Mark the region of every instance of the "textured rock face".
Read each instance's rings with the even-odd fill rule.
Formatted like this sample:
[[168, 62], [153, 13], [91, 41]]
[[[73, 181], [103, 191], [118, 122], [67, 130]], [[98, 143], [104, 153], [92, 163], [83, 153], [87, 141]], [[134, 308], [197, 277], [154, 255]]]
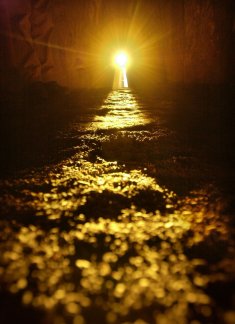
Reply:
[[[232, 22], [234, 14], [234, 9], [231, 1], [199, 0], [186, 0], [174, 1], [169, 0], [167, 1], [160, 1], [153, 5], [152, 3], [152, 10], [154, 11], [152, 33], [158, 35], [155, 39], [153, 51], [155, 55], [156, 71], [163, 66], [162, 74], [159, 74], [159, 78], [172, 82], [199, 83], [218, 83], [228, 81], [230, 77], [232, 46], [231, 48], [232, 30]], [[155, 80], [159, 80], [157, 74]]]
[[93, 54], [91, 50], [91, 45], [95, 39], [94, 35], [98, 32], [99, 14], [101, 7], [101, 1], [97, 0], [76, 1], [68, 0], [61, 0], [57, 1], [51, 0], [13, 0], [9, 2], [1, 0], [0, 4], [3, 14], [1, 18], [1, 24], [3, 33], [1, 41], [5, 43], [3, 57], [8, 56], [10, 66], [14, 68], [23, 78], [36, 81], [43, 81], [43, 82], [55, 80], [62, 85], [84, 87], [91, 85], [91, 74]]
[[171, 0], [147, 1], [132, 0], [127, 2], [122, 0], [109, 2], [101, 0], [86, 0], [75, 1], [69, 0], [49, 1], [13, 0], [9, 2], [1, 0], [1, 30], [5, 31], [1, 37], [1, 42], [6, 50], [1, 53], [2, 58], [12, 66], [27, 79], [42, 81], [55, 80], [60, 84], [72, 87], [84, 87], [111, 86], [112, 73], [111, 58], [113, 51], [120, 47], [127, 47], [133, 55], [133, 66], [130, 72], [136, 81], [140, 79], [148, 84], [160, 81], [194, 83], [216, 83], [228, 81], [231, 77], [234, 47], [234, 30], [233, 26], [234, 12], [233, 0], [218, 1], [214, 0], [185, 0], [175, 1]]
[[207, 82], [218, 82], [226, 80], [228, 71], [227, 69], [229, 48], [231, 39], [231, 27], [230, 6], [229, 2], [207, 0], [203, 1], [194, 0], [192, 1], [186, 1], [185, 6], [185, 63], [186, 81]]

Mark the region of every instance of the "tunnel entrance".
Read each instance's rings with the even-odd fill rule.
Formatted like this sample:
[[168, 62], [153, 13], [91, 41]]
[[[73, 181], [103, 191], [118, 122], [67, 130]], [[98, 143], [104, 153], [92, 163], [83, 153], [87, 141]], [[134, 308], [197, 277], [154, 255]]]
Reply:
[[125, 68], [120, 68], [122, 69], [116, 69], [115, 71], [113, 85], [113, 89], [119, 89], [128, 88], [128, 84], [127, 73]]
[[128, 60], [128, 56], [125, 52], [121, 51], [116, 54], [114, 58], [115, 69], [114, 76], [113, 85], [113, 89], [119, 89], [128, 88], [127, 69]]

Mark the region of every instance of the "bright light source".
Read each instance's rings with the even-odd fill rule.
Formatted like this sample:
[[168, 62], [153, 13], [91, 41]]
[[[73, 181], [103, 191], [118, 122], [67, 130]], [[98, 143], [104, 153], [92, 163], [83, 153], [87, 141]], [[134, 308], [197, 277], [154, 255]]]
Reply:
[[117, 65], [122, 68], [126, 67], [128, 59], [128, 57], [126, 53], [125, 52], [122, 52], [118, 53], [115, 57], [115, 61], [116, 65]]
[[128, 88], [127, 69], [127, 63], [129, 66], [129, 58], [125, 51], [119, 51], [114, 57], [114, 63], [116, 67], [115, 70], [113, 86], [113, 89], [119, 89]]

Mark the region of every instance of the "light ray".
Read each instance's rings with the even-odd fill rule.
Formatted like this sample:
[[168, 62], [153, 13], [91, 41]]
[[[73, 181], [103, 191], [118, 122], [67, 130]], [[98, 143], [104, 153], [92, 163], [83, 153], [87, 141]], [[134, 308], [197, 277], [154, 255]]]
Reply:
[[35, 40], [29, 37], [28, 38], [17, 35], [13, 33], [5, 32], [0, 32], [0, 34], [6, 37], [9, 37], [13, 39], [19, 40], [23, 42], [37, 45], [46, 47], [60, 50], [75, 53], [84, 54], [89, 55], [90, 53], [86, 51], [83, 51], [75, 49], [71, 47], [64, 47], [57, 44], [54, 44], [46, 42]]

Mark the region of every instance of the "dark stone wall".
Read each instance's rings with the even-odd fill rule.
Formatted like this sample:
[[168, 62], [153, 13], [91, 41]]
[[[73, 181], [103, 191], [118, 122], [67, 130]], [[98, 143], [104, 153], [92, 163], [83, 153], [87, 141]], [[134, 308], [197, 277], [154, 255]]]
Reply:
[[185, 3], [185, 81], [190, 82], [204, 82], [208, 83], [213, 82], [222, 82], [228, 80], [229, 76], [229, 53], [231, 49], [232, 15], [232, 10], [231, 1], [224, 1], [206, 0], [202, 1], [196, 0], [187, 0]]
[[[233, 1], [227, 0], [223, 1], [211, 0], [167, 0], [155, 2], [152, 6], [152, 9], [155, 13], [152, 34], [156, 36], [152, 51], [155, 56], [156, 72], [154, 81], [164, 81], [182, 83], [222, 83], [234, 80], [231, 74], [234, 64], [234, 48], [232, 39], [234, 39], [233, 23], [234, 15], [234, 5]], [[146, 12], [145, 4], [142, 12]]]
[[24, 79], [44, 82], [55, 80], [60, 84], [71, 87], [99, 87], [111, 85], [112, 73], [111, 59], [114, 52], [119, 48], [126, 48], [132, 56], [132, 63], [129, 70], [130, 77], [133, 81], [153, 85], [157, 82], [198, 83], [221, 83], [234, 81], [235, 27], [234, 0], [131, 0], [127, 1], [83, 0], [76, 1], [70, 0], [0, 0], [1, 53], [1, 80], [8, 74], [10, 70]]

